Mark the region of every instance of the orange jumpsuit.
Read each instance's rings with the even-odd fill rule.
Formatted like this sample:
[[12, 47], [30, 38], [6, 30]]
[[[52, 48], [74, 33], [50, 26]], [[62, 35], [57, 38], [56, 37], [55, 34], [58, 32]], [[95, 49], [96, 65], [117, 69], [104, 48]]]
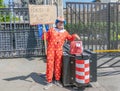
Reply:
[[53, 74], [55, 75], [55, 80], [60, 80], [61, 74], [62, 59], [63, 49], [62, 51], [64, 42], [66, 39], [72, 41], [76, 38], [74, 34], [72, 35], [69, 34], [66, 30], [56, 31], [56, 28], [51, 28], [51, 30], [50, 28], [46, 34], [47, 44], [48, 42], [47, 47], [47, 67], [46, 74], [46, 78], [48, 82], [52, 82]]

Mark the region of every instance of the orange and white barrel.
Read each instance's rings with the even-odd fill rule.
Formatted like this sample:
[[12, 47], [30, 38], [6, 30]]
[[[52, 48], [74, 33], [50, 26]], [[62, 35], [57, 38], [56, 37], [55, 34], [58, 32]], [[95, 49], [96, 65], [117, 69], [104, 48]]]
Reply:
[[76, 76], [75, 79], [77, 83], [86, 84], [90, 82], [90, 65], [89, 60], [76, 60], [75, 67], [76, 67], [75, 76]]

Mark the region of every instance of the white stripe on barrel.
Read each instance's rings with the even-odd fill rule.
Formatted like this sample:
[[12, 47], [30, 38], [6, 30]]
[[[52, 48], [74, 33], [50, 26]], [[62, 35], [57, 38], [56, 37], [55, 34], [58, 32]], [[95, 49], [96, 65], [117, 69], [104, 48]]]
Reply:
[[75, 70], [76, 76], [76, 82], [84, 84], [87, 83], [89, 83], [90, 79], [90, 73], [89, 60], [76, 60], [76, 72]]

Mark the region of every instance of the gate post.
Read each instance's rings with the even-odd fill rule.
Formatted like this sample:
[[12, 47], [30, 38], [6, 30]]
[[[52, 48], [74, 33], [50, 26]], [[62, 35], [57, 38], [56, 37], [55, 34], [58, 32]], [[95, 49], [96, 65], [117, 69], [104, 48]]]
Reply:
[[107, 32], [108, 40], [107, 48], [109, 51], [110, 47], [110, 3], [108, 3], [108, 30]]
[[63, 0], [57, 0], [58, 8], [58, 16], [63, 16]]
[[66, 17], [66, 23], [68, 23], [68, 6], [67, 8], [68, 4], [66, 1], [66, 14], [65, 19]]

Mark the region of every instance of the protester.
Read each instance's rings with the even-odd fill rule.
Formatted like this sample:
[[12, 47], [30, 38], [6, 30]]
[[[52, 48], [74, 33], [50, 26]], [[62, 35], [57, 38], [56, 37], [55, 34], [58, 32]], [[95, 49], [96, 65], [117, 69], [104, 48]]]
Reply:
[[70, 35], [64, 28], [64, 24], [65, 26], [66, 22], [63, 17], [61, 17], [61, 16], [57, 18], [55, 22], [56, 27], [52, 28], [49, 29], [48, 32], [46, 32], [43, 30], [44, 33], [46, 33], [47, 47], [47, 60], [46, 75], [47, 85], [43, 88], [46, 89], [47, 89], [53, 85], [52, 81], [53, 79], [54, 76], [55, 78], [55, 84], [61, 87], [62, 87], [61, 83], [60, 82], [61, 75], [62, 59], [63, 51], [63, 47], [65, 40], [69, 40], [72, 41], [76, 39], [80, 40], [80, 37], [76, 34], [74, 34]]

